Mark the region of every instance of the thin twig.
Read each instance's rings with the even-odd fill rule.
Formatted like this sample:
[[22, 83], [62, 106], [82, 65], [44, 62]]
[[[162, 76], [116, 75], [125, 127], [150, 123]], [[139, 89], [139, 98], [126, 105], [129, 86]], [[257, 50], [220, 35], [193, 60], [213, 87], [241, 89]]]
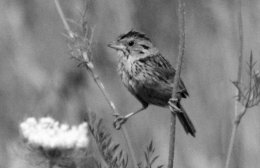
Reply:
[[61, 18], [65, 28], [68, 33], [70, 37], [73, 37], [73, 34], [70, 28], [70, 26], [69, 26], [67, 21], [62, 10], [60, 5], [59, 0], [54, 0], [56, 8]]
[[[174, 80], [172, 95], [172, 98], [176, 100], [177, 98], [177, 94], [178, 86], [180, 78], [182, 64], [184, 55], [185, 43], [185, 6], [184, 2], [181, 1], [183, 0], [178, 0], [178, 12], [179, 30], [179, 48], [177, 62], [176, 70], [176, 74]], [[171, 116], [171, 123], [170, 136], [169, 149], [168, 164], [168, 168], [173, 168], [174, 163], [174, 159], [175, 141], [175, 136], [176, 118], [176, 114], [173, 112]]]
[[[238, 13], [238, 24], [239, 40], [239, 58], [238, 62], [239, 60], [238, 71], [237, 82], [240, 83], [241, 83], [242, 76], [243, 62], [243, 47], [244, 43], [243, 28], [242, 11], [242, 3], [241, 1], [243, 0], [238, 0], [238, 4], [239, 8]], [[240, 101], [241, 97], [239, 92], [237, 92], [238, 97], [238, 101]]]
[[[95, 71], [94, 66], [88, 59], [88, 58], [84, 56], [88, 54], [86, 53], [84, 53], [82, 54], [85, 61], [84, 64], [87, 70], [89, 71], [93, 78], [96, 84], [100, 90], [105, 99], [109, 105], [109, 106], [113, 112], [113, 114], [119, 114], [119, 113], [116, 107], [111, 99], [109, 95], [106, 91], [104, 86], [99, 77]], [[129, 135], [125, 127], [126, 126], [122, 126], [122, 130], [123, 134], [125, 140], [131, 157], [135, 168], [138, 164], [136, 159], [132, 144], [130, 140]], [[70, 28], [66, 18], [65, 17], [62, 10], [60, 6], [59, 0], [54, 0], [55, 2], [56, 7], [63, 22], [65, 28], [70, 37], [74, 37], [72, 36], [74, 35]]]
[[228, 168], [230, 163], [232, 151], [233, 151], [234, 142], [236, 135], [239, 124], [241, 120], [245, 113], [246, 113], [247, 109], [245, 106], [240, 114], [241, 114], [243, 115], [238, 115], [235, 117], [235, 121], [233, 122], [232, 131], [230, 139], [228, 148], [228, 152], [225, 165], [225, 168]]
[[[244, 41], [243, 33], [243, 29], [242, 10], [242, 0], [238, 0], [238, 14], [237, 12], [238, 19], [238, 23], [239, 41], [239, 49], [238, 68], [237, 81], [238, 85], [241, 84], [242, 77], [243, 61], [243, 45]], [[241, 93], [238, 88], [236, 91], [237, 98], [235, 101], [235, 106], [234, 111], [235, 119], [233, 123], [231, 136], [229, 144], [227, 156], [225, 164], [225, 168], [228, 168], [230, 163], [232, 151], [233, 150], [234, 142], [238, 126], [242, 117], [238, 120], [239, 102], [241, 99]], [[242, 114], [246, 114], [245, 113], [247, 109], [248, 108], [244, 108]]]

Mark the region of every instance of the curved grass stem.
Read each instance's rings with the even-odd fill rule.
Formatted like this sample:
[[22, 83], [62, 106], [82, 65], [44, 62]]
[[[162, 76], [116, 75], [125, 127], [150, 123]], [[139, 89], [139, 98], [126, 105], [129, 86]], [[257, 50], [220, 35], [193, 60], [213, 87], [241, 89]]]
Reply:
[[[114, 114], [119, 114], [119, 113], [116, 107], [111, 99], [99, 77], [95, 71], [94, 66], [89, 60], [88, 58], [85, 58], [84, 53], [82, 53], [83, 57], [83, 59], [87, 59], [83, 61], [86, 68], [90, 73], [99, 89], [107, 102], [113, 113]], [[129, 135], [125, 126], [122, 126], [122, 130], [124, 138], [126, 142], [130, 156], [132, 160], [134, 167], [137, 167], [138, 164], [136, 159], [132, 144], [130, 140]], [[74, 35], [70, 27], [64, 14], [60, 5], [59, 0], [54, 0], [55, 4], [56, 7], [60, 17], [61, 17], [62, 20], [65, 28], [70, 37], [73, 38]]]

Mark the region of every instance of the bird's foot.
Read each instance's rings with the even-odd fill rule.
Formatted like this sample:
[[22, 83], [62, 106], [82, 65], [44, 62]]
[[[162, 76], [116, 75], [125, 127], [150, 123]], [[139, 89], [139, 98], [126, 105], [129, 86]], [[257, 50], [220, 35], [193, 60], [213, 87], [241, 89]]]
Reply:
[[118, 130], [120, 130], [122, 125], [127, 121], [127, 118], [124, 116], [122, 116], [117, 114], [113, 116], [117, 117], [116, 118], [113, 123], [114, 128]]
[[175, 98], [171, 98], [168, 103], [169, 103], [169, 106], [172, 112], [180, 112], [181, 110], [178, 106], [177, 108], [177, 104], [179, 100]]

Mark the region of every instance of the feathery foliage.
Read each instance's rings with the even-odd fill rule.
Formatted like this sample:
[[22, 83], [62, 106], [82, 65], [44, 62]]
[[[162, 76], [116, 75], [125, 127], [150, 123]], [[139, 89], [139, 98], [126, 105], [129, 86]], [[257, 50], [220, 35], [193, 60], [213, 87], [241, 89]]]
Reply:
[[247, 73], [249, 78], [248, 81], [247, 85], [243, 85], [242, 83], [234, 82], [233, 83], [239, 91], [240, 99], [239, 101], [244, 107], [249, 108], [253, 107], [259, 104], [260, 100], [260, 76], [259, 71], [257, 71], [255, 67], [256, 63], [257, 62], [253, 61], [253, 54], [251, 50], [250, 57], [250, 61], [246, 64], [248, 65], [248, 69]]
[[[152, 141], [151, 141], [147, 147], [145, 153], [144, 151], [145, 160], [144, 165], [141, 163], [139, 163], [138, 168], [152, 168], [152, 167], [157, 159], [159, 158], [159, 155], [155, 155], [154, 157], [155, 149], [155, 148]], [[160, 165], [155, 168], [163, 168], [163, 165]]]
[[[89, 125], [89, 129], [98, 147], [99, 152], [109, 168], [126, 168], [128, 164], [128, 158], [126, 154], [119, 148], [120, 145], [116, 143], [114, 143], [112, 138], [110, 134], [105, 129], [102, 124], [102, 119], [96, 119], [96, 115], [93, 113], [92, 112], [91, 120]], [[98, 167], [102, 167], [101, 163]]]

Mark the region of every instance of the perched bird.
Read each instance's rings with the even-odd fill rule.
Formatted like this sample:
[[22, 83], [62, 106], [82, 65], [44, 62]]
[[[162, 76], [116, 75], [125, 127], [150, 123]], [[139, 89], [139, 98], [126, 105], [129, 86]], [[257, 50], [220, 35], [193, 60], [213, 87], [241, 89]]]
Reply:
[[[129, 118], [139, 112], [144, 110], [151, 104], [163, 107], [168, 107], [168, 102], [171, 98], [172, 94], [173, 83], [175, 74], [175, 69], [171, 65], [162, 55], [159, 51], [153, 44], [149, 38], [145, 34], [132, 30], [127, 33], [119, 36], [116, 40], [108, 45], [109, 48], [115, 49], [120, 57], [118, 68], [118, 72], [124, 85], [142, 104], [142, 108], [125, 116], [116, 115], [116, 118], [114, 122], [115, 129], [120, 129], [122, 124], [124, 124], [127, 120]], [[180, 99], [188, 97], [188, 93], [182, 80], [180, 80], [178, 87], [178, 99], [175, 108], [178, 110], [174, 110], [176, 113], [185, 131], [195, 137], [195, 128], [184, 109], [180, 103]]]

